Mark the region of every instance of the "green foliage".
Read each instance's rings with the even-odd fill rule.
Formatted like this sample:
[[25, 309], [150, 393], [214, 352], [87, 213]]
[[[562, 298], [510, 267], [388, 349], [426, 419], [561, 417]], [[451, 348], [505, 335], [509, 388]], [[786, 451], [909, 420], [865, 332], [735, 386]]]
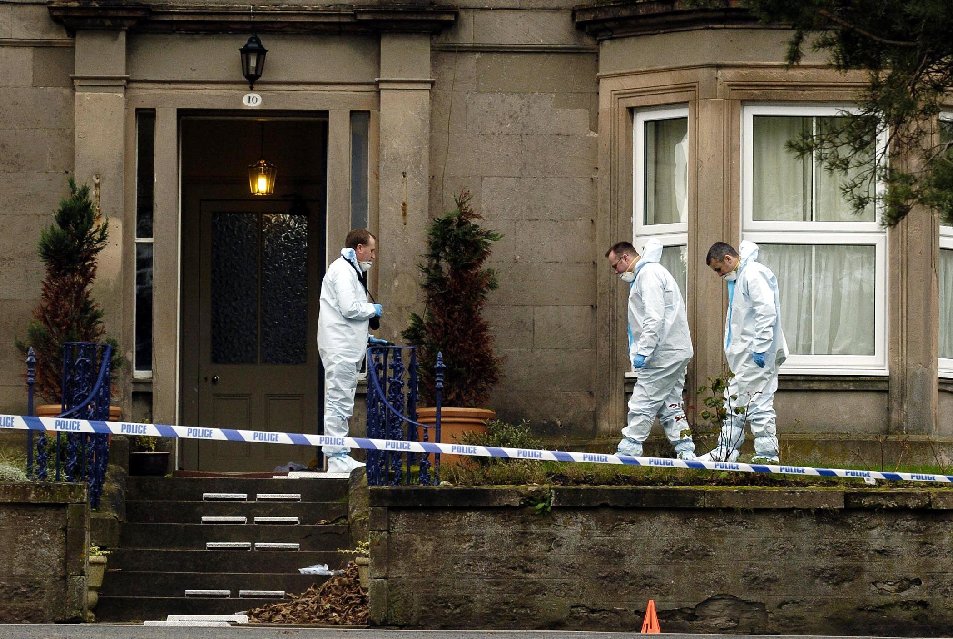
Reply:
[[29, 481], [24, 470], [21, 465], [13, 463], [5, 459], [0, 459], [0, 482], [12, 482], [17, 483]]
[[369, 540], [361, 540], [356, 543], [355, 548], [351, 549], [339, 549], [338, 552], [345, 554], [349, 554], [362, 557], [369, 557]]
[[491, 252], [491, 245], [502, 237], [499, 233], [480, 227], [481, 216], [470, 208], [471, 195], [465, 191], [455, 198], [456, 209], [432, 221], [428, 234], [428, 247], [424, 262], [417, 265], [424, 278], [425, 308], [423, 315], [411, 314], [409, 327], [403, 332], [404, 340], [418, 347], [422, 398], [427, 404], [434, 405], [434, 369], [437, 353], [441, 351], [445, 367], [443, 405], [476, 407], [485, 405], [499, 377], [500, 359], [494, 354], [493, 341], [488, 324], [482, 315], [489, 292], [497, 288], [496, 273], [484, 265]]
[[533, 436], [530, 430], [528, 421], [524, 420], [519, 424], [514, 424], [500, 420], [491, 420], [486, 423], [487, 429], [485, 433], [481, 432], [466, 432], [461, 435], [460, 440], [463, 444], [479, 446], [504, 447], [532, 449], [539, 449], [543, 447], [543, 441]]
[[110, 555], [112, 551], [104, 549], [97, 545], [90, 545], [88, 551], [89, 556], [105, 556]]
[[[801, 62], [804, 47], [810, 41], [813, 49], [826, 52], [832, 64], [841, 71], [866, 70], [868, 82], [858, 95], [858, 113], [839, 119], [834, 127], [792, 142], [792, 148], [801, 154], [818, 152], [828, 170], [851, 176], [842, 189], [858, 214], [870, 204], [875, 177], [883, 181], [886, 189], [882, 219], [884, 226], [894, 226], [919, 204], [937, 210], [946, 222], [953, 224], [953, 170], [949, 148], [949, 136], [940, 135], [936, 121], [953, 78], [953, 3], [945, 0], [745, 0], [764, 22], [791, 24], [795, 31], [786, 57], [791, 65]], [[871, 162], [868, 149], [878, 135], [888, 140], [882, 155]]]
[[137, 435], [131, 437], [130, 443], [133, 450], [140, 452], [152, 452], [156, 451], [159, 438], [157, 437], [143, 436]]
[[527, 500], [527, 505], [533, 508], [535, 514], [542, 516], [551, 514], [553, 494], [551, 490], [547, 490], [542, 496], [536, 496], [532, 497]]
[[91, 297], [91, 287], [96, 274], [98, 254], [105, 248], [108, 237], [108, 220], [99, 219], [90, 197], [88, 184], [79, 187], [69, 178], [69, 196], [62, 200], [54, 215], [54, 222], [41, 232], [38, 249], [45, 266], [40, 303], [35, 309], [25, 342], [17, 341], [17, 346], [25, 356], [29, 347], [33, 347], [37, 358], [36, 392], [51, 403], [61, 400], [62, 346], [68, 342], [110, 342], [113, 346], [112, 371], [116, 371], [123, 361], [114, 340], [104, 340], [103, 312]]

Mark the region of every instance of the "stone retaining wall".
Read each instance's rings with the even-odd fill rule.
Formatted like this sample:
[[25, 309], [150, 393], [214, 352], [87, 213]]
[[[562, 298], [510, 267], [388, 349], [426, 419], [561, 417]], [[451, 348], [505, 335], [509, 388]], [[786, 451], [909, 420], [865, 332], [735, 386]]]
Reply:
[[675, 488], [618, 487], [442, 488], [372, 488], [370, 492], [371, 584], [371, 619], [373, 624], [393, 627], [639, 631], [648, 599], [655, 599], [662, 632], [708, 633], [948, 636], [953, 623], [953, 489], [912, 489], [892, 486], [865, 489]]
[[86, 551], [88, 544], [89, 514], [85, 484], [0, 483], [0, 606], [0, 623], [43, 623], [81, 621], [84, 617], [86, 602]]

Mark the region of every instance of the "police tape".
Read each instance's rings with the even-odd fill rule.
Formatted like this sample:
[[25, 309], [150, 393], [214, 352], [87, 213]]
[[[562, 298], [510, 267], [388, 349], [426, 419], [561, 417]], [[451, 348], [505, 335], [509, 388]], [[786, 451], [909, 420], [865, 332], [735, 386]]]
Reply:
[[351, 437], [336, 437], [298, 433], [124, 422], [114, 422], [46, 417], [0, 415], [0, 430], [19, 430], [135, 436], [312, 446], [330, 446], [390, 452], [436, 454], [564, 462], [607, 464], [657, 468], [675, 468], [838, 478], [854, 478], [872, 482], [876, 480], [926, 482], [953, 484], [953, 476], [949, 475], [758, 464], [750, 463], [686, 460], [652, 457], [633, 457], [625, 455], [502, 447]]

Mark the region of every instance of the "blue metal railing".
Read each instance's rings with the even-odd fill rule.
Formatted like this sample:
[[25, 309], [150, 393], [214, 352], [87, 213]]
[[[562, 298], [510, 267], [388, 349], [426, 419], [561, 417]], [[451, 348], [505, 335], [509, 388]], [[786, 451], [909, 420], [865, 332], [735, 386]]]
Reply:
[[[386, 346], [374, 345], [367, 349], [367, 437], [372, 438], [406, 441], [440, 441], [442, 395], [444, 366], [441, 353], [437, 355], [435, 404], [436, 412], [435, 424], [423, 424], [417, 421], [418, 382], [418, 364], [416, 348], [394, 345]], [[369, 485], [395, 485], [406, 484], [439, 485], [440, 456], [406, 452], [368, 450], [367, 473]]]
[[[26, 473], [29, 478], [41, 481], [87, 482], [90, 507], [98, 508], [108, 465], [109, 435], [84, 433], [58, 433], [48, 437], [46, 433], [34, 433], [31, 429], [27, 434], [27, 450]], [[110, 372], [112, 348], [109, 344], [98, 344], [83, 342], [64, 343], [63, 352], [62, 397], [60, 419], [108, 420], [110, 400]], [[27, 357], [27, 415], [34, 416], [34, 386], [36, 378], [36, 359], [34, 350], [30, 347]]]

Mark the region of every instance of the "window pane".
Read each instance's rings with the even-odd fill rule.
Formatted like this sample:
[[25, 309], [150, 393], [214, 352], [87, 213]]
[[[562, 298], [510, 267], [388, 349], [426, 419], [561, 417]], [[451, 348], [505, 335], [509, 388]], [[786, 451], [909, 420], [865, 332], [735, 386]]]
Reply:
[[152, 365], [153, 288], [153, 243], [136, 243], [136, 276], [135, 319], [135, 371], [151, 371]]
[[355, 111], [350, 114], [351, 134], [351, 228], [367, 228], [368, 224], [368, 153], [369, 113], [365, 111]]
[[782, 327], [792, 353], [824, 355], [874, 355], [875, 331], [875, 309], [874, 305], [876, 254], [875, 246], [835, 245], [794, 245], [764, 244], [758, 259], [771, 268], [777, 277], [781, 294]]
[[[875, 221], [875, 207], [873, 199], [861, 215], [856, 215], [842, 192], [844, 184], [863, 173], [862, 169], [853, 169], [846, 175], [827, 172], [818, 156], [799, 157], [785, 146], [788, 142], [806, 134], [828, 130], [840, 118], [836, 117], [790, 116], [753, 116], [752, 162], [753, 219], [760, 221]], [[868, 185], [868, 193], [874, 195], [874, 184], [872, 180]], [[874, 148], [872, 144], [868, 152], [872, 163], [874, 158]]]
[[939, 303], [940, 307], [939, 338], [939, 357], [953, 359], [953, 249], [941, 249], [939, 253]]
[[[849, 202], [843, 195], [843, 188], [846, 183], [860, 176], [865, 169], [851, 168], [846, 176], [840, 173], [831, 173], [824, 168], [820, 158], [815, 158], [814, 172], [816, 184], [816, 202], [814, 220], [819, 221], [859, 221], [870, 222], [875, 221], [875, 206], [872, 198], [862, 214], [855, 214]], [[817, 122], [818, 131], [823, 133], [836, 123], [839, 117], [818, 117]], [[871, 198], [874, 194], [873, 174], [869, 172], [866, 191]], [[872, 144], [866, 153], [869, 157], [869, 164], [871, 167], [874, 160], [874, 147]], [[842, 153], [849, 154], [846, 148]]]
[[644, 224], [660, 224], [683, 223], [687, 221], [687, 170], [688, 148], [688, 118], [671, 119], [645, 122], [644, 129], [645, 160], [644, 175], [645, 196], [644, 209]]
[[753, 219], [772, 221], [810, 221], [811, 199], [811, 164], [806, 159], [797, 157], [794, 153], [787, 150], [785, 146], [787, 142], [811, 130], [811, 119], [807, 117], [767, 116], [754, 116], [753, 121], [753, 171], [752, 175], [753, 201]]
[[254, 214], [214, 213], [212, 222], [211, 324], [212, 362], [219, 364], [258, 363], [258, 347], [259, 237], [258, 216]]
[[154, 139], [155, 113], [151, 111], [142, 111], [137, 113], [137, 165], [136, 238], [153, 238], [154, 172]]
[[665, 267], [673, 276], [677, 283], [681, 292], [683, 299], [687, 299], [687, 246], [684, 245], [664, 246], [660, 261], [661, 265]]
[[286, 214], [265, 214], [262, 223], [262, 259], [261, 274], [262, 290], [261, 362], [273, 364], [297, 364], [306, 362], [308, 312], [307, 308], [308, 288], [307, 264], [308, 246], [308, 219], [306, 215]]

